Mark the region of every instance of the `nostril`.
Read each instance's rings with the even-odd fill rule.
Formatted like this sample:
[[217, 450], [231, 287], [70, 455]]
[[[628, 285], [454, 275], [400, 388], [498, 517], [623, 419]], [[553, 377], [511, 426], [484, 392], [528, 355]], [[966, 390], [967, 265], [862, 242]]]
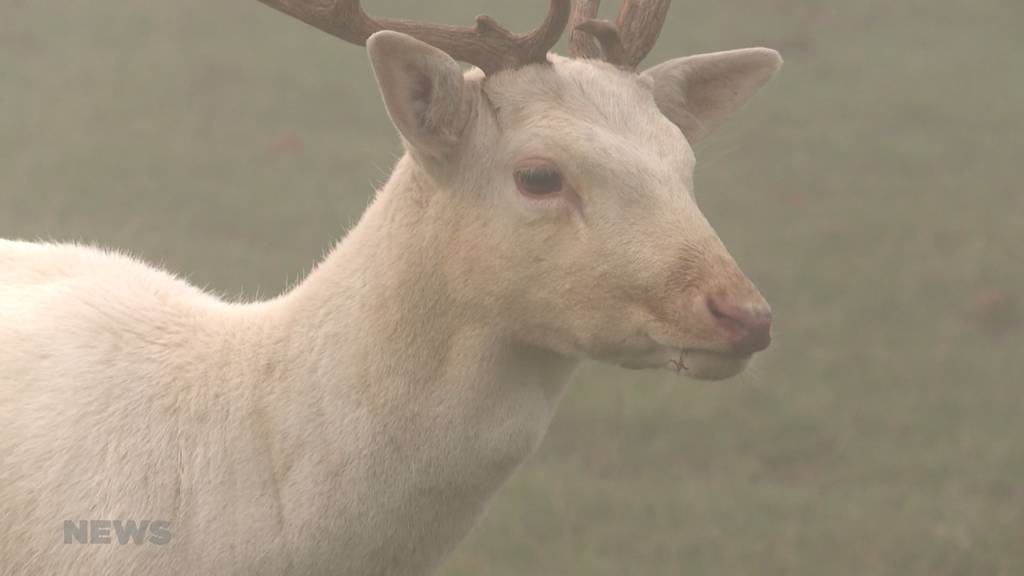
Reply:
[[708, 296], [706, 302], [709, 310], [714, 318], [718, 319], [722, 319], [726, 318], [725, 314], [721, 310], [718, 305], [714, 296]]
[[732, 338], [732, 345], [737, 353], [751, 354], [767, 348], [771, 341], [770, 330], [772, 318], [770, 310], [766, 304], [758, 305], [746, 302], [738, 303], [714, 296], [707, 296], [707, 307], [710, 314], [716, 322], [728, 331]]
[[730, 314], [726, 312], [725, 307], [719, 302], [718, 298], [709, 295], [706, 300], [706, 304], [711, 316], [721, 323], [730, 323], [733, 319]]
[[744, 324], [743, 314], [739, 311], [737, 307], [712, 295], [707, 297], [707, 307], [711, 315], [718, 323], [723, 325], [731, 331], [740, 331], [744, 330]]

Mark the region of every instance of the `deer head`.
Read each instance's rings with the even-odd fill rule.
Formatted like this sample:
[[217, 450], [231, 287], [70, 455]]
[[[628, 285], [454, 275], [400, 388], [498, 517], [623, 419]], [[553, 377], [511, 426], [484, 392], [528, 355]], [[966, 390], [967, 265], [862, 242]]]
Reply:
[[[629, 367], [669, 367], [697, 378], [720, 379], [739, 373], [753, 354], [769, 346], [770, 306], [737, 265], [698, 208], [693, 195], [694, 144], [738, 108], [776, 72], [782, 62], [775, 50], [752, 48], [677, 58], [640, 72], [636, 69], [655, 42], [669, 6], [669, 0], [626, 0], [616, 22], [594, 20], [598, 1], [552, 0], [545, 22], [531, 34], [515, 35], [485, 16], [468, 28], [368, 18], [357, 2], [328, 0], [260, 0], [347, 41], [366, 44], [385, 104], [421, 179], [430, 182], [431, 195], [422, 214], [432, 229], [431, 242], [444, 255], [442, 268], [448, 291], [464, 312], [502, 324], [516, 341], [569, 356], [596, 358]], [[577, 59], [547, 54], [572, 19], [571, 45]], [[456, 61], [478, 67], [464, 74]]]

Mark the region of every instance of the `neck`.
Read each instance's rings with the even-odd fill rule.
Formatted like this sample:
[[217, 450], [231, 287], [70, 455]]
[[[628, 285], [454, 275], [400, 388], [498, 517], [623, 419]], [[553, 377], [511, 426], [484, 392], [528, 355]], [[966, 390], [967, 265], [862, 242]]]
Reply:
[[[414, 386], [410, 393], [436, 392], [443, 385], [465, 385], [466, 377], [505, 376], [518, 378], [560, 374], [576, 362], [517, 342], [505, 328], [504, 310], [485, 310], [456, 299], [445, 275], [447, 247], [454, 243], [450, 233], [458, 223], [450, 221], [451, 211], [443, 195], [408, 155], [400, 161], [392, 177], [368, 209], [358, 224], [300, 286], [282, 300], [291, 324], [288, 334], [302, 346], [297, 357], [308, 367], [328, 374], [343, 356], [347, 365], [368, 365], [376, 377], [343, 385], [378, 393], [390, 382], [402, 382]], [[555, 400], [562, 386], [545, 386]]]
[[[356, 526], [365, 536], [341, 535], [365, 540], [367, 550], [352, 549], [370, 563], [383, 534], [394, 536], [389, 544], [397, 550], [409, 545], [409, 561], [429, 565], [456, 544], [491, 493], [536, 446], [543, 435], [576, 361], [513, 341], [504, 328], [500, 313], [476, 311], [453, 300], [442, 266], [449, 228], [443, 196], [407, 155], [358, 224], [303, 284], [277, 302], [281, 326], [274, 337], [282, 351], [279, 376], [267, 383], [268, 413], [279, 438], [274, 450], [279, 474], [295, 476], [299, 494], [315, 493], [318, 485], [332, 487], [310, 514], [350, 516], [365, 506], [368, 525]], [[331, 526], [345, 525], [344, 518], [321, 518]], [[310, 442], [311, 427], [319, 439]]]

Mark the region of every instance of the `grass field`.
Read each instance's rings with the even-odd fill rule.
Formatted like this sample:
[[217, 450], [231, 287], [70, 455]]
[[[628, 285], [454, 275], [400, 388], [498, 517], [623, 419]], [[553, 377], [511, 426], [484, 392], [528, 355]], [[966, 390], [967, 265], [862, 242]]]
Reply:
[[[1019, 177], [1024, 148], [1024, 5], [1017, 0], [860, 0], [677, 0], [651, 63], [681, 54], [755, 45], [776, 47], [788, 61], [782, 73], [741, 115], [698, 149], [697, 194], [702, 207], [741, 264], [773, 304], [777, 320], [776, 342], [749, 374], [729, 383], [693, 383], [660, 373], [631, 372], [589, 363], [580, 371], [541, 449], [499, 493], [485, 517], [442, 572], [447, 576], [480, 575], [1024, 575], [1024, 370], [1017, 362], [1024, 351], [1024, 194]], [[149, 2], [0, 0], [0, 237], [80, 239], [129, 249], [228, 296], [274, 295], [303, 275], [357, 217], [401, 150], [378, 97], [364, 51], [311, 30], [250, 0]], [[366, 0], [372, 12], [463, 23], [482, 11], [522, 30], [539, 19], [545, 2]]]

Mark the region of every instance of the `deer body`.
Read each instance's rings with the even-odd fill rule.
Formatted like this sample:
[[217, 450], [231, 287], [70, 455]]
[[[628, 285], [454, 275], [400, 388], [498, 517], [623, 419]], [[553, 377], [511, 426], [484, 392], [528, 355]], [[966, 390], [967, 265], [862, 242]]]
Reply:
[[[226, 303], [172, 276], [121, 255], [78, 246], [0, 242], [0, 517], [18, 519], [0, 525], [0, 574], [276, 574], [417, 575], [430, 573], [471, 527], [490, 496], [540, 441], [577, 362], [588, 357], [636, 368], [670, 368], [700, 378], [724, 378], [741, 371], [753, 353], [767, 346], [766, 306], [693, 203], [689, 142], [744, 102], [780, 65], [774, 52], [757, 49], [675, 59], [640, 75], [602, 62], [559, 58], [504, 69], [500, 58], [464, 75], [449, 55], [407, 35], [383, 30], [369, 39], [368, 48], [386, 106], [408, 150], [357, 226], [301, 284], [275, 300], [246, 304]], [[65, 543], [65, 520], [167, 520], [171, 539], [160, 545]], [[605, 49], [623, 59], [638, 59], [633, 46]], [[519, 51], [535, 59], [536, 46]]]

